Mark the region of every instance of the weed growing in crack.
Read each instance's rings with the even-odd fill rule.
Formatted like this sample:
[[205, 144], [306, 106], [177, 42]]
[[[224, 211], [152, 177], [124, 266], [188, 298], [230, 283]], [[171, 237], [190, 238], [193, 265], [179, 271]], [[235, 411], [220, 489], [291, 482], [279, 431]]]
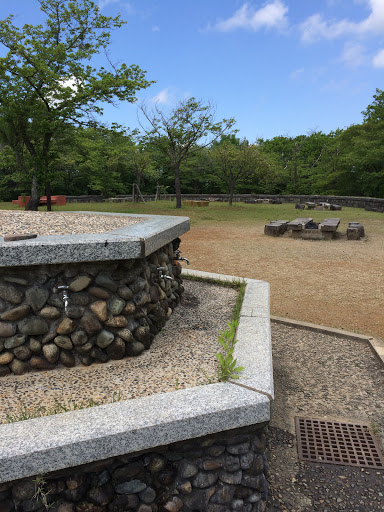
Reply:
[[58, 414], [87, 408], [95, 407], [109, 403], [113, 403], [121, 401], [122, 399], [120, 392], [114, 392], [111, 398], [108, 402], [96, 401], [92, 398], [79, 402], [72, 400], [67, 403], [62, 403], [55, 399], [54, 405], [50, 407], [41, 406], [35, 409], [28, 408], [24, 405], [20, 406], [18, 412], [14, 414], [7, 414], [6, 419], [8, 423], [12, 423], [36, 418]]
[[235, 346], [238, 340], [235, 339], [236, 330], [239, 322], [234, 320], [228, 324], [228, 329], [220, 332], [218, 341], [222, 347], [222, 352], [217, 353], [216, 356], [219, 363], [218, 376], [218, 380], [224, 382], [230, 379], [239, 379], [239, 373], [244, 370], [245, 367], [237, 366], [237, 359], [234, 358], [233, 354]]
[[38, 502], [40, 501], [46, 510], [48, 510], [55, 505], [53, 504], [55, 503], [48, 503], [48, 498], [49, 492], [45, 491], [46, 480], [45, 479], [44, 475], [38, 475], [33, 481], [35, 485], [35, 493], [32, 498], [32, 499], [37, 501]]

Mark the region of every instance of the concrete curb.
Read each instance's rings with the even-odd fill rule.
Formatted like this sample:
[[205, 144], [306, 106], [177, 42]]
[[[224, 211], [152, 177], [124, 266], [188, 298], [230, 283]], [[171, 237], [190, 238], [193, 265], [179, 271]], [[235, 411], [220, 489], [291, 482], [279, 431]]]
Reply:
[[291, 327], [303, 329], [321, 333], [341, 338], [345, 338], [362, 343], [368, 343], [371, 349], [378, 359], [384, 366], [384, 342], [380, 339], [344, 330], [306, 322], [301, 322], [296, 320], [292, 320], [284, 317], [280, 317], [271, 315], [270, 318], [271, 322], [286, 325]]

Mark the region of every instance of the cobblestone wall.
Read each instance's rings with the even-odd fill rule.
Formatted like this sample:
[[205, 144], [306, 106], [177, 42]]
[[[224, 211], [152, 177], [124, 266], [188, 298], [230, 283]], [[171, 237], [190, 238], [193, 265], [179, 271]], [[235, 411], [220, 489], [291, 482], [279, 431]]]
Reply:
[[[154, 337], [164, 324], [179, 301], [183, 291], [180, 264], [174, 260], [173, 246], [171, 242], [145, 259], [90, 263], [45, 265], [5, 268], [0, 268], [0, 377], [13, 373], [19, 375], [31, 370], [46, 370], [61, 364], [70, 368], [80, 363], [84, 365], [138, 355], [150, 346]], [[67, 307], [60, 286], [67, 286], [68, 302]], [[160, 275], [167, 275], [170, 279]]]
[[268, 464], [266, 456], [266, 433], [267, 425], [263, 424], [234, 430], [160, 447], [150, 451], [118, 457], [19, 481], [0, 484], [0, 512], [41, 512], [48, 509], [52, 512], [119, 512], [123, 511], [150, 512], [205, 512], [259, 512], [265, 510], [268, 491]]

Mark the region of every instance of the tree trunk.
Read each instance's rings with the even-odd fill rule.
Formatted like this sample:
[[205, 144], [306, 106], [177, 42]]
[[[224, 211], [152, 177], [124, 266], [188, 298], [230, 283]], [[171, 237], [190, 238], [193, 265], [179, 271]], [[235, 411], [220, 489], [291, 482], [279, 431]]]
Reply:
[[52, 211], [51, 193], [51, 187], [49, 183], [46, 187], [46, 191], [47, 205], [47, 211]]
[[233, 200], [234, 189], [234, 185], [232, 184], [230, 185], [229, 194], [229, 206], [232, 206]]
[[181, 192], [180, 173], [180, 167], [177, 165], [175, 165], [174, 170], [175, 193], [176, 195], [176, 208], [181, 208]]
[[40, 200], [40, 190], [36, 175], [38, 173], [34, 170], [31, 187], [31, 192], [30, 199], [28, 203], [25, 208], [25, 210], [32, 211], [37, 211], [38, 209], [39, 204]]

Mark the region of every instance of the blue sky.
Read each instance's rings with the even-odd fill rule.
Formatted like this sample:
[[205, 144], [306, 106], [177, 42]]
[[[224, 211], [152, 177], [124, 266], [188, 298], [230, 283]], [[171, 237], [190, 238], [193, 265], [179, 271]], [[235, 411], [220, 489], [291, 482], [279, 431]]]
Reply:
[[[370, 103], [376, 88], [384, 89], [384, 0], [269, 0], [265, 1], [207, 0], [99, 0], [99, 5], [104, 15], [120, 14], [128, 23], [112, 34], [110, 53], [111, 61], [118, 63], [137, 64], [148, 73], [146, 78], [157, 81], [151, 87], [138, 93], [138, 100], [150, 106], [157, 102], [160, 108], [172, 108], [178, 101], [192, 96], [213, 102], [217, 109], [217, 119], [235, 117], [239, 136], [254, 141], [257, 137], [270, 138], [279, 135], [297, 136], [314, 130], [327, 132], [363, 121], [361, 111]], [[18, 25], [41, 22], [38, 0], [15, 0], [11, 3], [0, 2], [0, 20], [12, 13], [16, 16], [14, 23]], [[107, 106], [103, 120], [106, 124], [116, 122], [132, 128], [137, 127], [137, 106], [130, 104], [120, 104], [118, 109]]]

